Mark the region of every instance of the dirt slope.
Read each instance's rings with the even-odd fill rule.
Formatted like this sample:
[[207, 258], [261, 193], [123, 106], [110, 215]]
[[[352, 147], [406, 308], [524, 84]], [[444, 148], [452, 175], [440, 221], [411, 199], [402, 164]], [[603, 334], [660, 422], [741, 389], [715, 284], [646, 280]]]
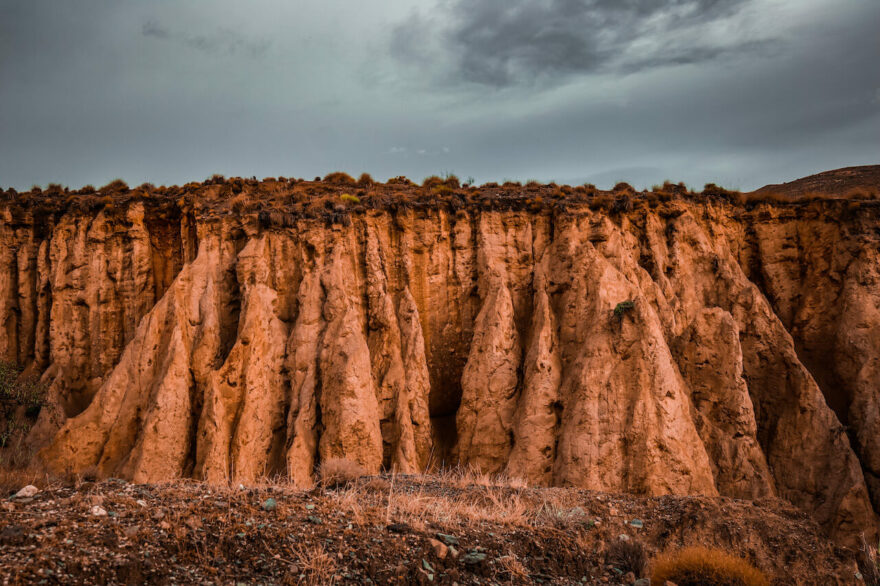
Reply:
[[[614, 546], [622, 537], [644, 548], [648, 560], [659, 552], [695, 544], [720, 548], [754, 564], [776, 584], [829, 585], [854, 583], [857, 568], [852, 554], [831, 545], [807, 515], [774, 498], [754, 503], [730, 499], [670, 496], [643, 498], [570, 489], [523, 488], [456, 482], [429, 477], [387, 477], [362, 480], [337, 489], [298, 491], [279, 486], [239, 490], [186, 482], [161, 486], [136, 485], [117, 480], [48, 489], [31, 498], [3, 501], [0, 571], [12, 584], [37, 582], [150, 584], [187, 583], [366, 584], [489, 584], [631, 584], [630, 568], [614, 556]], [[632, 573], [635, 578], [650, 576], [650, 567]]]
[[834, 197], [844, 196], [858, 192], [880, 194], [880, 165], [871, 165], [845, 168], [824, 172], [781, 184], [766, 185], [749, 195], [759, 197], [774, 194], [787, 199], [795, 200], [808, 196], [813, 197], [817, 196]]

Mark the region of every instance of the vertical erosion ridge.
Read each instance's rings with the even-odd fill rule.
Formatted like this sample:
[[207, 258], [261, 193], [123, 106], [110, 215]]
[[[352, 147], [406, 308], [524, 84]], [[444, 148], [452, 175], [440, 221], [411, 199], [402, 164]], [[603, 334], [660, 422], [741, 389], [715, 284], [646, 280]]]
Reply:
[[412, 210], [355, 214], [341, 224], [302, 219], [285, 228], [261, 228], [244, 217], [199, 221], [188, 215], [157, 219], [136, 204], [117, 217], [62, 215], [44, 229], [4, 208], [0, 223], [0, 356], [23, 365], [48, 385], [51, 400], [29, 438], [48, 467], [60, 472], [96, 467], [101, 473], [152, 482], [187, 476], [216, 482], [253, 480], [282, 473], [298, 486], [310, 486], [321, 461], [346, 457], [370, 472], [393, 469], [407, 474], [458, 463], [543, 484], [648, 494], [703, 494], [743, 498], [782, 497], [805, 510], [843, 542], [852, 542], [860, 532], [875, 533], [880, 497], [880, 280], [875, 211], [842, 222], [831, 213], [790, 214], [766, 207], [748, 214], [723, 206], [673, 202], [609, 217], [584, 207], [562, 215], [516, 211]]

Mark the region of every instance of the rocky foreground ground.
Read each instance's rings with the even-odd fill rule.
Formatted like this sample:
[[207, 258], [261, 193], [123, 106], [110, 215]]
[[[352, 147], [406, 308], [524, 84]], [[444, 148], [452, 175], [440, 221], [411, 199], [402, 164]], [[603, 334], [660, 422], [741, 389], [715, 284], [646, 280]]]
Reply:
[[[273, 584], [388, 583], [455, 584], [537, 583], [552, 584], [648, 584], [651, 560], [657, 553], [695, 544], [717, 547], [747, 559], [778, 584], [852, 584], [856, 579], [855, 553], [833, 546], [808, 516], [779, 499], [751, 502], [726, 498], [672, 497], [643, 498], [578, 490], [518, 487], [515, 483], [496, 484], [478, 476], [463, 474], [456, 476], [375, 476], [307, 491], [294, 489], [279, 483], [253, 487], [214, 486], [193, 482], [158, 485], [133, 484], [117, 479], [45, 485], [35, 495], [4, 498], [0, 512], [0, 574], [3, 584], [110, 583], [137, 584]], [[632, 549], [619, 544], [642, 546], [649, 561], [648, 569], [632, 571]]]

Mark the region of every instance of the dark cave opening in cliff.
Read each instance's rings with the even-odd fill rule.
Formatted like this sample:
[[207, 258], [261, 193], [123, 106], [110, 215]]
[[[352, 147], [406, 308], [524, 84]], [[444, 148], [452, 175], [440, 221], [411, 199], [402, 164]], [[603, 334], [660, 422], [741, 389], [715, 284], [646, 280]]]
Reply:
[[453, 460], [458, 439], [456, 420], [457, 413], [461, 403], [462, 391], [459, 380], [448, 380], [436, 385], [432, 385], [429, 397], [429, 414], [431, 423], [433, 446], [433, 452], [430, 465], [434, 467], [447, 467], [456, 464]]

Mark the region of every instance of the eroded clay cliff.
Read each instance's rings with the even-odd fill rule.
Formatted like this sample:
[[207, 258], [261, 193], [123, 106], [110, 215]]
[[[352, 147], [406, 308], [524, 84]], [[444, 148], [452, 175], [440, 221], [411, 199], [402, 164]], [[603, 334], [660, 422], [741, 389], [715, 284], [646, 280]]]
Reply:
[[50, 400], [30, 438], [46, 465], [59, 472], [88, 470], [148, 482], [184, 477], [247, 482], [278, 473], [309, 487], [320, 461], [343, 456], [370, 470], [418, 471], [462, 462], [536, 483], [648, 494], [717, 494], [749, 499], [779, 496], [810, 512], [830, 533], [849, 543], [860, 531], [874, 532], [880, 501], [880, 208], [843, 202], [743, 208], [720, 201], [638, 201], [634, 204], [610, 211], [574, 201], [564, 206], [423, 205], [335, 206], [323, 217], [275, 213], [206, 213], [176, 203], [161, 214], [145, 201], [99, 211], [68, 210], [42, 216], [7, 203], [0, 211], [0, 357], [25, 365], [50, 387]]

